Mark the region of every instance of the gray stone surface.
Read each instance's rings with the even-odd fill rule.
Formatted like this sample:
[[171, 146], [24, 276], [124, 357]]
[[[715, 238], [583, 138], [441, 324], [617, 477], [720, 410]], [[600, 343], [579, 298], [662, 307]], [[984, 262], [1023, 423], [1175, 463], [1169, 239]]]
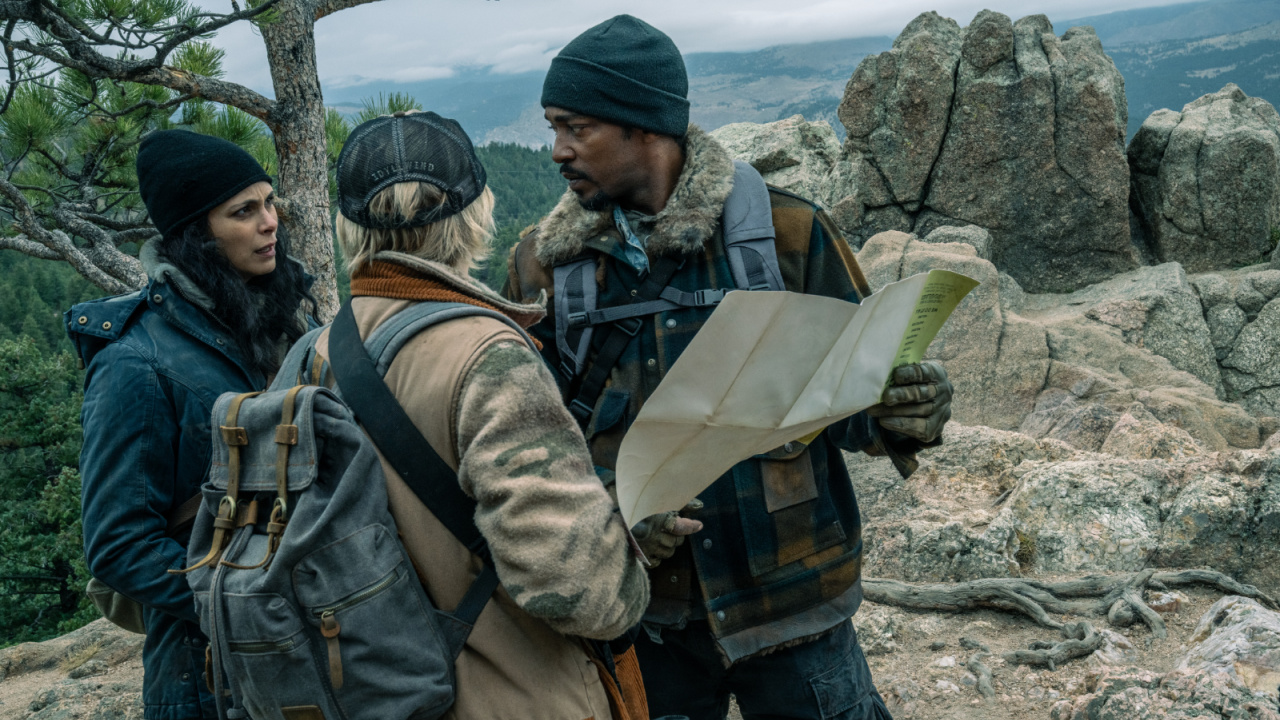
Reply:
[[1228, 399], [1237, 400], [1248, 409], [1259, 415], [1280, 416], [1280, 297], [1268, 302], [1255, 319], [1240, 330], [1227, 357], [1222, 360], [1222, 375]]
[[[923, 242], [906, 233], [885, 232], [869, 239], [857, 256], [873, 288], [933, 268], [952, 269], [982, 282], [965, 300], [931, 345], [927, 356], [943, 361], [957, 390], [952, 412], [958, 422], [1011, 430], [1020, 429], [1035, 436], [1060, 438], [1080, 449], [1099, 450], [1117, 420], [1137, 401], [1159, 422], [1182, 428], [1205, 450], [1259, 447], [1264, 420], [1218, 397], [1221, 382], [1213, 338], [1194, 288], [1177, 264], [1142, 268], [1077, 292], [1065, 294], [1025, 294], [1015, 280], [979, 256], [972, 242]], [[1224, 298], [1232, 298], [1239, 273], [1231, 273], [1219, 283], [1200, 277], [1194, 278], [1203, 295], [1211, 285]], [[939, 229], [930, 239], [967, 238], [979, 242], [980, 228]], [[1223, 346], [1224, 357], [1236, 346]]]
[[1179, 663], [1178, 670], [1194, 672], [1222, 673], [1249, 689], [1274, 697], [1280, 684], [1280, 613], [1265, 608], [1255, 600], [1236, 596], [1227, 596], [1215, 603], [1201, 618], [1190, 640], [1193, 645]]
[[1129, 180], [1123, 145], [1127, 116], [1122, 79], [1090, 28], [1072, 28], [1059, 38], [1044, 15], [1031, 16], [1014, 23], [999, 13], [983, 11], [962, 31], [955, 22], [929, 12], [918, 17], [898, 37], [892, 50], [865, 58], [850, 79], [838, 113], [848, 132], [845, 148], [857, 173], [857, 211], [845, 214], [842, 226], [857, 246], [882, 230], [909, 230], [923, 237], [938, 227], [976, 225], [990, 231], [990, 259], [1030, 292], [1072, 290], [1136, 267], [1139, 255], [1130, 241], [1127, 201]]
[[1272, 251], [1272, 229], [1280, 225], [1280, 115], [1267, 101], [1249, 97], [1235, 84], [1228, 84], [1219, 92], [1206, 95], [1185, 106], [1181, 113], [1161, 109], [1147, 118], [1128, 147], [1132, 187], [1132, 206], [1147, 244], [1159, 262], [1177, 261], [1193, 272], [1265, 262]]
[[949, 425], [941, 446], [922, 453], [920, 470], [903, 482], [882, 459], [846, 454], [865, 521], [865, 574], [916, 582], [969, 580], [984, 577], [1034, 576], [1165, 568], [1213, 568], [1273, 592], [1280, 584], [1280, 449], [1207, 452], [1178, 428], [1160, 422], [1137, 405], [1121, 417], [1100, 453], [1081, 451], [1063, 442], [978, 426]]
[[1149, 552], [1155, 549], [1161, 524], [1159, 508], [1154, 501], [1160, 494], [1163, 477], [1159, 465], [1148, 462], [1082, 459], [1031, 466], [983, 536], [988, 545], [1002, 541], [1006, 548], [1015, 548], [1014, 557], [1023, 573], [1073, 573], [1083, 571], [1130, 571], [1145, 568]]
[[1085, 694], [1056, 704], [1050, 714], [1051, 720], [1242, 720], [1280, 720], [1277, 703], [1277, 687], [1280, 683], [1280, 615], [1247, 598], [1227, 595], [1205, 611], [1189, 640], [1189, 647], [1172, 672], [1160, 674], [1129, 668], [1104, 670], [1089, 678]]
[[1182, 428], [1160, 422], [1142, 403], [1133, 403], [1113, 425], [1099, 448], [1099, 453], [1133, 459], [1157, 459], [1176, 460], [1203, 454], [1203, 448]]
[[[1033, 408], [1049, 367], [1049, 351], [1043, 330], [1002, 309], [1000, 302], [1001, 280], [992, 263], [980, 257], [974, 246], [966, 242], [922, 242], [905, 233], [887, 232], [873, 237], [858, 254], [859, 262], [873, 289], [930, 269], [948, 269], [978, 280], [981, 284], [965, 298], [929, 348], [928, 357], [944, 362], [956, 391], [953, 413], [959, 422], [1014, 429]], [[982, 232], [976, 228], [959, 230], [966, 238], [975, 239]]]
[[991, 261], [990, 249], [991, 243], [991, 234], [984, 229], [974, 225], [966, 226], [942, 226], [935, 229], [920, 239], [927, 243], [963, 243], [974, 247], [978, 258]]
[[737, 159], [746, 161], [759, 171], [767, 182], [805, 197], [830, 210], [855, 194], [853, 166], [843, 155], [835, 132], [826, 121], [807, 122], [799, 114], [785, 119], [766, 124], [738, 123], [723, 126], [711, 133]]
[[1205, 315], [1210, 332], [1210, 341], [1214, 348], [1216, 357], [1220, 361], [1226, 358], [1230, 353], [1240, 332], [1246, 324], [1246, 312], [1233, 302], [1214, 306], [1208, 309]]

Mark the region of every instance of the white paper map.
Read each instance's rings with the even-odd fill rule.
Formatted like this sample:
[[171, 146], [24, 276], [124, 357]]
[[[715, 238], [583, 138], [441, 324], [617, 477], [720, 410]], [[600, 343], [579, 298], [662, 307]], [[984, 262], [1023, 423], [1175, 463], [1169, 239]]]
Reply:
[[786, 292], [729, 292], [641, 409], [621, 444], [616, 470], [619, 507], [629, 527], [655, 513], [680, 509], [739, 461], [821, 431], [826, 426], [877, 403], [894, 367], [919, 361], [938, 330], [977, 281], [949, 271], [933, 270], [890, 284], [858, 304], [822, 297]]

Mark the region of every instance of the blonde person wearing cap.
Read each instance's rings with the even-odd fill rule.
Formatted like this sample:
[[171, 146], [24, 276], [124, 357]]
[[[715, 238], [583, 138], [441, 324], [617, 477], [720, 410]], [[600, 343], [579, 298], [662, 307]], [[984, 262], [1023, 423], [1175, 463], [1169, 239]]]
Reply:
[[[385, 375], [386, 383], [427, 441], [455, 472], [462, 491], [476, 501], [475, 523], [488, 544], [501, 585], [481, 614], [456, 664], [457, 699], [449, 717], [566, 720], [648, 717], [633, 653], [621, 658], [614, 678], [612, 653], [583, 638], [606, 640], [620, 636], [637, 623], [650, 597], [646, 573], [633, 552], [615, 504], [594, 471], [582, 433], [562, 405], [555, 383], [538, 354], [514, 328], [493, 317], [473, 316], [449, 319], [422, 331], [401, 348]], [[511, 303], [470, 278], [466, 272], [483, 259], [493, 228], [494, 199], [468, 137], [457, 123], [428, 112], [379, 117], [354, 129], [342, 151], [337, 170], [340, 209], [335, 225], [351, 276], [352, 310], [362, 337], [415, 302], [438, 301], [466, 303], [497, 311], [524, 328], [544, 317], [542, 306]], [[439, 522], [384, 459], [392, 514], [430, 598], [440, 608], [455, 608], [483, 564]], [[316, 353], [328, 358], [328, 330], [317, 339]]]

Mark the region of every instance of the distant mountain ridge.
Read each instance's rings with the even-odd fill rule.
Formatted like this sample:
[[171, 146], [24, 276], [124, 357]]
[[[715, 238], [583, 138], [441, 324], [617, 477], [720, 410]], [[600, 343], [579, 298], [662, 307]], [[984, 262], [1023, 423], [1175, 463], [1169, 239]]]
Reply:
[[[1232, 81], [1247, 93], [1280, 106], [1280, 0], [1207, 0], [1196, 2], [1132, 10], [1055, 22], [1056, 33], [1077, 25], [1092, 25], [1126, 80], [1130, 136], [1151, 112], [1162, 107], [1177, 108]], [[684, 57], [690, 76], [691, 120], [709, 130], [734, 122], [770, 122], [800, 113], [808, 120], [826, 119], [844, 137], [835, 113], [848, 79], [864, 56], [892, 48], [892, 37], [865, 37], [800, 44], [781, 45], [750, 52], [693, 53]], [[538, 103], [544, 71], [497, 75], [482, 67], [461, 69], [453, 77], [410, 83], [374, 82], [327, 91], [328, 104], [346, 113], [359, 109], [361, 99], [383, 92], [407, 92], [432, 110], [457, 119], [477, 143], [506, 142], [536, 147], [551, 140]]]
[[1092, 26], [1108, 50], [1119, 45], [1153, 43], [1174, 40], [1183, 40], [1235, 33], [1280, 19], [1280, 3], [1275, 0], [1209, 0], [1205, 1], [1138, 9], [1073, 19], [1053, 24], [1065, 27], [1085, 25]]

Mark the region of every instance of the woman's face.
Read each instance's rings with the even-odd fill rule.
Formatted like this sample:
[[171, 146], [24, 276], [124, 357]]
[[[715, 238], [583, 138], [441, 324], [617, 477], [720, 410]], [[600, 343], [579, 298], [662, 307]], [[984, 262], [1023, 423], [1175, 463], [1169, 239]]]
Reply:
[[209, 212], [208, 218], [209, 226], [218, 248], [223, 253], [244, 281], [272, 272], [276, 266], [276, 232], [278, 225], [272, 185], [264, 180], [250, 186]]

